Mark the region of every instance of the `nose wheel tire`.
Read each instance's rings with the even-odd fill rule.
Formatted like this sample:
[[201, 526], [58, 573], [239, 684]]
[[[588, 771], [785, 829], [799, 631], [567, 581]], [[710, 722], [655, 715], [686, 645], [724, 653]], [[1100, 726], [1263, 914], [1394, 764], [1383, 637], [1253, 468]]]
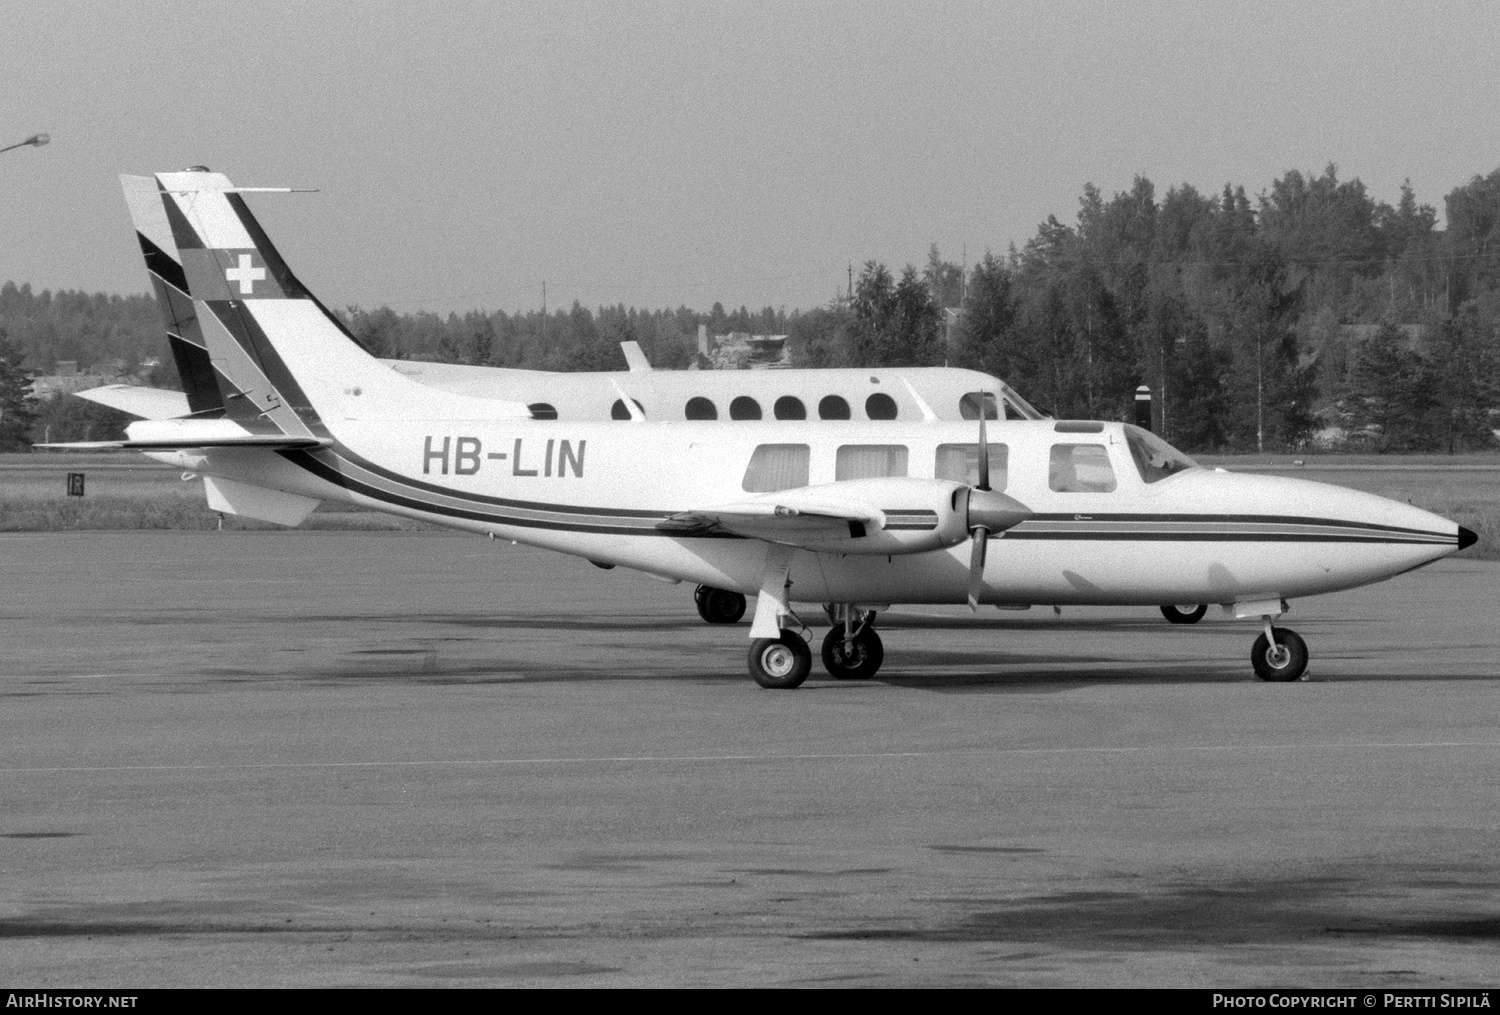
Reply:
[[738, 622], [744, 615], [746, 608], [746, 599], [741, 593], [700, 585], [694, 591], [695, 603], [701, 618], [706, 622], [712, 624], [732, 624]]
[[1260, 634], [1253, 645], [1251, 658], [1253, 669], [1260, 680], [1272, 682], [1288, 682], [1297, 680], [1305, 672], [1309, 657], [1306, 645], [1302, 638], [1291, 629], [1279, 628], [1274, 631], [1276, 645], [1272, 646], [1265, 633]]
[[883, 645], [876, 631], [866, 624], [847, 645], [844, 638], [844, 624], [838, 623], [828, 633], [822, 642], [821, 657], [825, 669], [837, 679], [850, 680], [869, 679], [878, 671], [883, 661]]
[[1199, 604], [1195, 606], [1189, 605], [1164, 605], [1160, 608], [1163, 615], [1168, 622], [1174, 624], [1195, 624], [1203, 618], [1207, 610], [1207, 604]]
[[750, 674], [757, 684], [768, 689], [794, 689], [804, 682], [811, 670], [811, 653], [805, 641], [794, 632], [783, 631], [778, 638], [760, 638], [752, 641], [748, 659]]

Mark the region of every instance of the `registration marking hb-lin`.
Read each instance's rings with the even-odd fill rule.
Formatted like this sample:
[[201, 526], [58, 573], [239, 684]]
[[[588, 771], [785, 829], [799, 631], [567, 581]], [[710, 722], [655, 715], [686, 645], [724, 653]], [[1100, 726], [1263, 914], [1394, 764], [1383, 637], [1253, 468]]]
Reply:
[[[485, 461], [510, 461], [512, 477], [565, 477], [571, 469], [573, 477], [582, 478], [586, 440], [574, 442], [567, 439], [547, 439], [538, 464], [535, 450], [525, 450], [523, 438], [516, 438], [509, 452], [484, 452], [481, 439], [468, 436], [443, 436], [437, 445], [433, 436], [425, 436], [423, 452], [423, 474], [432, 474], [435, 465], [442, 475], [455, 475], [476, 475]], [[533, 467], [527, 468], [525, 463], [529, 455]]]

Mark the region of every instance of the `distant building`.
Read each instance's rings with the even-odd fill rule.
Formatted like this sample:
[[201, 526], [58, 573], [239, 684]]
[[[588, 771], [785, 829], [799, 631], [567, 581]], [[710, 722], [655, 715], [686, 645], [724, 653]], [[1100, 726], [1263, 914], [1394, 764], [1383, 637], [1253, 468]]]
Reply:
[[734, 332], [723, 335], [708, 335], [707, 325], [699, 325], [697, 353], [689, 369], [735, 370], [740, 369], [774, 369], [791, 367], [790, 350], [787, 346], [787, 335], [756, 335], [746, 332]]
[[148, 376], [159, 364], [159, 360], [151, 359], [140, 364], [134, 372], [129, 372], [124, 360], [115, 360], [99, 366], [95, 371], [80, 373], [76, 361], [64, 360], [56, 361], [55, 374], [35, 376], [31, 388], [32, 395], [39, 401], [47, 401], [61, 394], [66, 394], [110, 384], [142, 385], [147, 383]]

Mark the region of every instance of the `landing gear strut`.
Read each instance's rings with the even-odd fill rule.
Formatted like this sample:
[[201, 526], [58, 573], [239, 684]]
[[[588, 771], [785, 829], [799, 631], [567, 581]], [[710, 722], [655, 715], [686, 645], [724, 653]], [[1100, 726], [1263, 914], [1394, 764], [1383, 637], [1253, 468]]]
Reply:
[[1305, 672], [1309, 657], [1305, 641], [1295, 632], [1286, 628], [1275, 628], [1268, 615], [1264, 620], [1264, 631], [1254, 642], [1251, 655], [1252, 666], [1258, 678], [1264, 681], [1285, 682], [1295, 681]]
[[706, 622], [712, 624], [732, 624], [738, 622], [744, 615], [746, 608], [746, 599], [741, 593], [700, 585], [694, 590], [694, 600], [701, 618]]

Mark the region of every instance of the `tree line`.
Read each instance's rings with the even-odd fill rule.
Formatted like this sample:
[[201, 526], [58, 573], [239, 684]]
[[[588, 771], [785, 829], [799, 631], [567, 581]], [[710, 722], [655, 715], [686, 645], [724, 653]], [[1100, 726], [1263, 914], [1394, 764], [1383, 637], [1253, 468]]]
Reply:
[[[795, 366], [963, 365], [996, 374], [1057, 417], [1129, 419], [1137, 385], [1153, 389], [1154, 428], [1188, 451], [1301, 449], [1321, 434], [1338, 433], [1346, 446], [1379, 451], [1468, 450], [1491, 447], [1500, 418], [1500, 170], [1457, 187], [1444, 199], [1447, 229], [1437, 230], [1437, 213], [1403, 184], [1396, 206], [1374, 200], [1359, 179], [1341, 180], [1332, 165], [1320, 175], [1289, 171], [1252, 199], [1241, 185], [1206, 194], [1185, 183], [1160, 196], [1146, 177], [1110, 197], [1086, 185], [1072, 224], [1050, 216], [1024, 245], [959, 265], [931, 247], [925, 265], [893, 270], [872, 259], [823, 307], [641, 310], [623, 305], [518, 312], [412, 313], [350, 307], [339, 314], [352, 333], [376, 356], [563, 371], [622, 369], [621, 341], [636, 340], [659, 369], [685, 368], [695, 357], [697, 331], [787, 334]], [[41, 291], [7, 282], [0, 290], [0, 387], [69, 358], [86, 368], [112, 364], [162, 387], [176, 382], [152, 298]], [[19, 445], [26, 406], [0, 393], [0, 440]], [[88, 411], [42, 406], [53, 440], [67, 439]]]

